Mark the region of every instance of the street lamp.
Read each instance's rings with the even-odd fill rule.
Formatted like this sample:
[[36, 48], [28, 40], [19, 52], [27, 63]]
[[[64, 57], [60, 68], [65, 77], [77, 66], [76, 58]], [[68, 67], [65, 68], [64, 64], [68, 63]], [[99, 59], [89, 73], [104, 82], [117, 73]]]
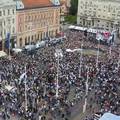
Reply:
[[57, 69], [56, 82], [56, 98], [58, 98], [59, 90], [59, 66], [60, 60], [59, 62], [60, 58], [64, 57], [63, 56], [62, 51], [61, 49], [56, 49], [55, 56], [57, 59]]
[[98, 48], [97, 52], [96, 65], [96, 70], [98, 70], [98, 66], [99, 56], [100, 50], [99, 52], [100, 46], [100, 38], [96, 39], [98, 40]]
[[81, 75], [82, 63], [83, 51], [83, 40], [81, 44], [81, 49], [80, 60], [79, 73], [79, 78], [81, 78]]
[[27, 112], [27, 86], [26, 73], [26, 64], [25, 66], [25, 109]]
[[85, 113], [87, 106], [87, 100], [89, 87], [88, 83], [89, 77], [89, 67], [87, 66], [86, 65], [87, 75], [86, 84], [85, 82], [86, 86], [85, 97], [85, 102], [83, 106], [83, 113]]

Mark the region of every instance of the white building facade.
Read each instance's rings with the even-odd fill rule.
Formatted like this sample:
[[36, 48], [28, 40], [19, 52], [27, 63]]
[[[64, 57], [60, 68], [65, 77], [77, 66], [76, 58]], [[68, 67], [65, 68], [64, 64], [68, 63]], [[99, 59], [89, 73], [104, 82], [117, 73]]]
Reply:
[[0, 42], [1, 40], [0, 44], [0, 48], [2, 43], [2, 49], [4, 49], [5, 40], [6, 40], [7, 33], [10, 33], [11, 42], [11, 46], [13, 47], [13, 43], [15, 39], [16, 33], [16, 2], [13, 0], [0, 0]]
[[120, 1], [118, 0], [78, 0], [78, 7], [77, 20], [77, 24], [84, 27], [98, 28], [111, 31], [116, 30], [118, 30], [119, 33], [120, 21]]

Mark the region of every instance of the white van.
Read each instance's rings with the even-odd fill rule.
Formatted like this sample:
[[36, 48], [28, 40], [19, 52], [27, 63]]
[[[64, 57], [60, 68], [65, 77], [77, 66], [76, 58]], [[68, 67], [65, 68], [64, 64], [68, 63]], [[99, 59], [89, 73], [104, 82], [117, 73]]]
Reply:
[[39, 48], [45, 47], [46, 43], [45, 41], [39, 41], [41, 42], [37, 42], [36, 45], [36, 49], [40, 49]]

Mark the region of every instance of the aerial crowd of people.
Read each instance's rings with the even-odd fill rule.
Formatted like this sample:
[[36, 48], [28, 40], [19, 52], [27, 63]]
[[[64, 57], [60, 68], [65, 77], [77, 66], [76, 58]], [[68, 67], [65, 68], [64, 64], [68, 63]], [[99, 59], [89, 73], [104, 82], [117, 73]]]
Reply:
[[[22, 120], [71, 120], [73, 112], [75, 108], [74, 106], [81, 103], [78, 107], [83, 108], [84, 99], [87, 97], [89, 99], [87, 103], [86, 117], [85, 116], [84, 120], [94, 120], [94, 113], [101, 113], [110, 112], [120, 116], [120, 97], [119, 93], [120, 85], [120, 63], [119, 46], [112, 45], [112, 46], [101, 44], [99, 46], [100, 53], [98, 59], [98, 64], [96, 67], [96, 63], [98, 48], [98, 41], [96, 42], [95, 38], [90, 35], [84, 36], [84, 33], [78, 31], [74, 31], [68, 30], [66, 33], [66, 39], [63, 43], [52, 46], [47, 46], [43, 48], [37, 50], [32, 56], [21, 53], [16, 54], [12, 55], [10, 60], [6, 57], [0, 58], [0, 107], [1, 115], [0, 115], [2, 119], [9, 119], [14, 116], [15, 118], [19, 118]], [[65, 49], [72, 49], [81, 48], [81, 44], [83, 44], [83, 51], [88, 50], [94, 50], [96, 54], [88, 53], [83, 52], [82, 59], [81, 56], [81, 52], [69, 52]], [[60, 49], [62, 52], [62, 57], [57, 59], [55, 55], [56, 49]], [[88, 79], [88, 96], [85, 95], [86, 91], [86, 79]], [[58, 96], [56, 96], [56, 87], [58, 87], [58, 91]], [[71, 92], [73, 88], [73, 98], [71, 98]], [[90, 108], [91, 113], [87, 113]], [[8, 86], [12, 88], [11, 89], [7, 89]], [[57, 85], [57, 76], [58, 78], [58, 86]], [[110, 52], [110, 47], [112, 48], [111, 53]], [[58, 59], [60, 60], [58, 65]], [[22, 78], [22, 76], [25, 72], [25, 74]], [[79, 72], [81, 68], [81, 73]]]

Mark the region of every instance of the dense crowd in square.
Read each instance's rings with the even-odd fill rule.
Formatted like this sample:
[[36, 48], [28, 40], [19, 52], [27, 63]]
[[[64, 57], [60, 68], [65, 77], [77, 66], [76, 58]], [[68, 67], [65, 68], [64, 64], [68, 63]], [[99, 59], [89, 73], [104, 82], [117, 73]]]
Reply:
[[[66, 39], [63, 43], [52, 46], [47, 46], [44, 48], [38, 49], [34, 55], [28, 55], [21, 53], [12, 55], [11, 60], [7, 58], [0, 58], [0, 99], [1, 117], [4, 119], [9, 119], [12, 115], [22, 119], [29, 120], [37, 120], [39, 117], [39, 120], [69, 120], [71, 117], [72, 111], [74, 111], [73, 107], [77, 104], [84, 100], [85, 97], [89, 97], [89, 93], [91, 94], [92, 91], [94, 91], [93, 95], [90, 100], [97, 105], [98, 111], [92, 107], [94, 106], [88, 102], [87, 107], [88, 108], [92, 109], [93, 113], [90, 118], [86, 116], [85, 120], [94, 120], [93, 115], [98, 112], [100, 113], [111, 112], [115, 114], [120, 115], [120, 97], [119, 92], [120, 78], [119, 55], [120, 51], [119, 50], [119, 46], [112, 46], [112, 52], [110, 56], [109, 52], [110, 46], [106, 45], [100, 44], [100, 49], [103, 53], [99, 55], [98, 65], [96, 69], [96, 55], [88, 54], [83, 54], [82, 59], [81, 76], [79, 76], [80, 62], [80, 52], [67, 52], [66, 49], [70, 49], [81, 48], [81, 44], [83, 44], [83, 49], [94, 49], [97, 54], [98, 46], [98, 41], [94, 40], [96, 39], [90, 35], [84, 37], [84, 33], [76, 31], [70, 31], [70, 30], [66, 32]], [[56, 86], [57, 64], [57, 60], [55, 54], [56, 49], [61, 49], [63, 56], [59, 63], [59, 78], [58, 76], [59, 84], [59, 95], [56, 99]], [[88, 96], [85, 96], [86, 86], [85, 82], [87, 78], [87, 68], [88, 70], [89, 80], [88, 78], [89, 91]], [[70, 92], [71, 88], [75, 88], [75, 93], [74, 100], [69, 100], [67, 96], [70, 96]], [[25, 108], [25, 78], [27, 82], [26, 84], [27, 88], [27, 111]], [[13, 86], [13, 89], [10, 91], [6, 90], [5, 87], [6, 85]], [[26, 77], [20, 79], [20, 77], [25, 71], [26, 67]], [[83, 107], [82, 105], [77, 107]]]

